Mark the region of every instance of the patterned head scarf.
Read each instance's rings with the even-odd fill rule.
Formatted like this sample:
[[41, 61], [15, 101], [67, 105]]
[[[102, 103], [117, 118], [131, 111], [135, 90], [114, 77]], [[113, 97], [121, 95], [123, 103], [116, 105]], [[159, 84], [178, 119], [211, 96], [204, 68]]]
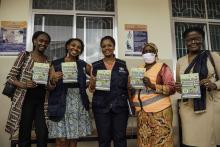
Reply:
[[155, 51], [155, 52], [157, 56], [158, 50], [157, 46], [153, 43], [149, 42], [151, 43], [145, 43], [144, 47], [143, 48], [144, 51], [144, 48], [148, 46]]

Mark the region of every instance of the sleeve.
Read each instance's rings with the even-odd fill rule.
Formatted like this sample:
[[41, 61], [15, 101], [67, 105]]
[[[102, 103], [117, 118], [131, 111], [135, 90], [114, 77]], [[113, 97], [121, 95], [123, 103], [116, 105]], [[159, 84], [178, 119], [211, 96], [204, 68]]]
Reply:
[[160, 70], [159, 75], [160, 76], [162, 80], [162, 84], [156, 84], [156, 92], [158, 93], [162, 93], [166, 95], [171, 95], [175, 93], [176, 91], [175, 87], [175, 83], [172, 72], [171, 71], [169, 67], [165, 64], [162, 67], [161, 72]]
[[217, 65], [220, 64], [220, 57], [217, 53], [213, 53], [210, 55], [212, 55], [215, 65], [217, 74], [219, 78], [216, 82], [215, 80], [215, 83], [217, 87], [218, 90], [220, 90], [220, 66]]
[[25, 57], [25, 52], [21, 52], [18, 56], [13, 65], [7, 77], [8, 82], [9, 81], [13, 81], [16, 80], [19, 75], [20, 73], [21, 75], [21, 68], [23, 64]]

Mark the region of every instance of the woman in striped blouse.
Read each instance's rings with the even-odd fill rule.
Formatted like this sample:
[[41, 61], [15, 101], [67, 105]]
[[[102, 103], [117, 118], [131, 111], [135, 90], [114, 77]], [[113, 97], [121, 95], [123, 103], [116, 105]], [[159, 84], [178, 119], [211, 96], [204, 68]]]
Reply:
[[45, 93], [46, 92], [45, 85], [37, 84], [32, 80], [32, 70], [34, 62], [44, 63], [48, 62], [47, 58], [44, 54], [44, 52], [47, 48], [49, 44], [51, 39], [49, 35], [46, 32], [38, 31], [34, 33], [32, 38], [33, 46], [33, 51], [29, 52], [23, 52], [19, 54], [7, 77], [8, 81], [17, 87], [14, 95], [12, 99], [12, 104], [9, 113], [8, 119], [5, 130], [12, 135], [19, 129], [19, 147], [30, 147], [32, 124], [34, 120], [34, 124], [35, 122], [37, 141], [38, 139], [37, 146], [40, 147], [46, 147], [47, 143], [48, 133], [46, 124], [45, 119], [44, 111]]

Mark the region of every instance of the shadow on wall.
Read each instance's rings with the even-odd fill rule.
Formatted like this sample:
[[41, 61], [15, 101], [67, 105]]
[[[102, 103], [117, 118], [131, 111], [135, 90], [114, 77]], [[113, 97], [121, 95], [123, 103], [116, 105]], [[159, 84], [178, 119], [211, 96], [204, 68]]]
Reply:
[[[5, 96], [0, 93], [0, 127], [0, 146], [3, 147], [9, 147], [9, 139], [10, 135], [9, 134], [5, 132], [5, 125], [7, 120], [8, 114], [10, 107], [11, 102], [9, 98]], [[0, 75], [0, 92], [2, 92], [4, 85], [4, 84], [6, 81], [6, 77], [14, 62], [17, 56], [10, 57], [8, 56], [1, 56], [0, 59], [0, 70], [1, 68]]]

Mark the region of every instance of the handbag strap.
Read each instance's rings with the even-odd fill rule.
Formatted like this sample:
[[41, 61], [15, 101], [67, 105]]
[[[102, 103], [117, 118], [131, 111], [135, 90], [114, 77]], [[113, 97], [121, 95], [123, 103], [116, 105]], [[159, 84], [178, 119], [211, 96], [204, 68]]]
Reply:
[[208, 56], [212, 65], [213, 65], [215, 73], [215, 77], [218, 82], [219, 78], [219, 77], [216, 67], [214, 60], [210, 52], [209, 52]]

